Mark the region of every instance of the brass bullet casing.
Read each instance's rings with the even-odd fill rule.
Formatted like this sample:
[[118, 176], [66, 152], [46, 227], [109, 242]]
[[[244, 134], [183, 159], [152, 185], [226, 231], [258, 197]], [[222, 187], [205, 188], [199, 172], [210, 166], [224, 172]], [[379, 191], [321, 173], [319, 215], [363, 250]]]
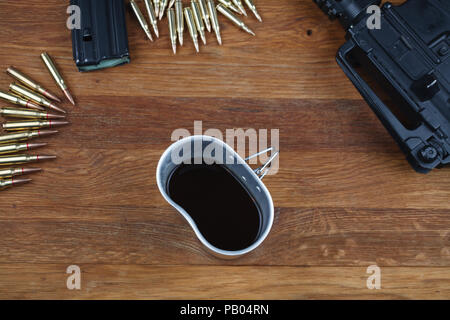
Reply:
[[185, 8], [184, 9], [184, 13], [189, 32], [194, 44], [196, 51], [199, 52], [198, 35], [197, 29], [195, 23], [192, 11], [189, 7]]
[[209, 14], [208, 8], [206, 2], [206, 0], [198, 0], [198, 3], [201, 13], [203, 19], [207, 30], [209, 31], [207, 32], [211, 32], [211, 26]]
[[19, 179], [9, 178], [11, 179], [0, 180], [0, 190], [4, 190], [4, 189], [22, 184], [32, 181], [31, 179]]
[[0, 135], [0, 145], [2, 144], [16, 142], [31, 140], [32, 139], [46, 136], [57, 133], [59, 132], [55, 130], [37, 130], [35, 131], [31, 131], [19, 132], [2, 135]]
[[233, 4], [231, 0], [218, 0], [219, 4], [221, 4], [232, 11], [238, 14], [242, 14], [242, 12]]
[[11, 165], [28, 163], [41, 161], [46, 160], [56, 159], [56, 156], [44, 155], [15, 155], [11, 156], [0, 156], [0, 165]]
[[66, 111], [60, 108], [39, 94], [23, 86], [13, 83], [11, 83], [9, 88], [11, 92], [18, 95], [30, 100], [40, 105], [57, 111], [62, 113], [66, 113]]
[[41, 57], [48, 70], [54, 79], [57, 84], [61, 89], [69, 101], [75, 106], [75, 102], [66, 85], [64, 80], [57, 69], [54, 63], [48, 54], [48, 53], [45, 52], [41, 54]]
[[30, 109], [16, 108], [0, 108], [0, 114], [4, 117], [22, 118], [33, 119], [62, 119], [66, 117], [63, 115], [50, 114], [49, 112], [45, 111], [44, 112], [31, 110]]
[[146, 7], [150, 22], [153, 28], [155, 34], [159, 39], [159, 31], [157, 23], [157, 18], [152, 2], [152, 0], [144, 0], [145, 2]]
[[20, 143], [18, 144], [4, 145], [0, 145], [0, 154], [8, 154], [20, 152], [38, 148], [43, 147], [47, 145], [46, 143], [33, 143], [35, 144], [29, 143]]
[[39, 168], [9, 168], [7, 169], [0, 169], [0, 179], [10, 178], [13, 177], [18, 176], [39, 172], [43, 169]]
[[158, 16], [159, 16], [160, 6], [160, 0], [153, 0], [154, 7], [155, 11], [155, 15]]
[[191, 8], [195, 22], [197, 29], [204, 44], [205, 46], [206, 44], [205, 26], [202, 19], [201, 11], [198, 3], [196, 0], [192, 0], [191, 3]]
[[177, 36], [176, 23], [175, 10], [172, 8], [171, 7], [168, 11], [168, 21], [170, 38], [172, 46], [173, 52], [175, 54], [176, 54], [177, 46]]
[[3, 123], [3, 129], [7, 131], [11, 131], [30, 130], [44, 128], [51, 128], [56, 126], [60, 126], [68, 124], [68, 122], [66, 121], [54, 120], [44, 120], [46, 121], [39, 120], [36, 120], [32, 121], [10, 122]]
[[254, 4], [252, 0], [244, 0], [248, 7], [253, 13], [257, 19], [261, 22], [262, 22], [262, 19], [257, 10], [255, 5]]
[[169, 2], [169, 0], [161, 0], [161, 5], [159, 15], [159, 20], [163, 20], [162, 19], [164, 15], [164, 13]]
[[219, 23], [216, 9], [215, 5], [214, 0], [208, 0], [207, 4], [208, 6], [208, 10], [210, 17], [211, 23], [216, 35], [217, 40], [220, 46], [221, 44], [222, 46], [222, 41], [220, 31], [220, 27]]
[[153, 40], [153, 38], [151, 34], [149, 26], [145, 18], [136, 2], [133, 0], [131, 0], [130, 3], [131, 6], [139, 22], [139, 23], [147, 36], [152, 42]]
[[243, 5], [241, 0], [232, 0], [233, 4], [239, 9], [244, 16], [247, 16], [247, 13]]
[[37, 110], [45, 110], [44, 108], [33, 102], [29, 100], [26, 100], [22, 98], [12, 94], [6, 92], [0, 91], [0, 99], [1, 99], [10, 103], [21, 106], [27, 108], [29, 108]]
[[236, 25], [243, 30], [252, 35], [255, 36], [255, 33], [249, 28], [245, 25], [243, 21], [242, 21], [237, 17], [227, 8], [224, 5], [220, 4], [217, 6], [217, 10], [230, 20]]
[[44, 88], [36, 82], [26, 76], [13, 67], [12, 66], [8, 68], [7, 68], [6, 72], [15, 79], [24, 85], [33, 90], [38, 92], [39, 93], [52, 100], [59, 102], [61, 102], [61, 100], [55, 95]]
[[183, 42], [184, 24], [183, 5], [181, 0], [176, 0], [175, 4], [176, 20], [177, 29], [178, 35], [178, 39], [181, 47], [182, 45], [183, 47]]

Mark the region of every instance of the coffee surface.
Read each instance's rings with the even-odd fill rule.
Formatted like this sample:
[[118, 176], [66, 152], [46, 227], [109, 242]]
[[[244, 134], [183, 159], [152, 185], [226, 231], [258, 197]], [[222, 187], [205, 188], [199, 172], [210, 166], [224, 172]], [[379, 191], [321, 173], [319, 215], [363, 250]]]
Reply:
[[260, 231], [261, 219], [260, 212], [254, 200], [241, 184], [224, 166], [215, 164], [211, 165], [203, 164], [182, 164], [174, 170], [168, 182], [167, 188], [169, 196], [189, 214], [206, 240], [219, 249], [233, 251], [245, 249], [254, 243]]

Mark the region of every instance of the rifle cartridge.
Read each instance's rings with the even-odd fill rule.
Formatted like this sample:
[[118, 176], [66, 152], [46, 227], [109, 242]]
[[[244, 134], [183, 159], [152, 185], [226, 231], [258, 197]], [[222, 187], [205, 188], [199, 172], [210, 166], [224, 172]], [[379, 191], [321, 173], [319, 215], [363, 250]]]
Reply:
[[155, 12], [155, 14], [158, 18], [159, 15], [160, 1], [161, 0], [153, 0]]
[[144, 0], [145, 2], [146, 7], [150, 22], [153, 28], [155, 34], [158, 39], [159, 37], [159, 31], [157, 22], [157, 18], [152, 2], [152, 0]]
[[231, 0], [218, 0], [219, 4], [221, 4], [232, 11], [238, 14], [242, 14], [242, 12], [233, 4]]
[[208, 10], [212, 26], [215, 32], [217, 40], [220, 46], [221, 44], [222, 46], [222, 40], [220, 32], [220, 27], [219, 23], [216, 9], [215, 5], [214, 0], [208, 0], [207, 4], [208, 6]]
[[41, 54], [41, 57], [45, 65], [57, 84], [61, 89], [67, 98], [71, 103], [73, 105], [75, 105], [75, 102], [64, 80], [60, 74], [53, 61], [49, 55], [47, 55], [49, 54], [45, 52]]
[[254, 6], [253, 0], [244, 0], [248, 7], [253, 13], [257, 19], [261, 22], [262, 22], [262, 19], [257, 10], [255, 4]]
[[190, 35], [195, 47], [197, 53], [199, 52], [198, 35], [197, 29], [195, 23], [192, 11], [188, 6], [184, 10], [186, 21]]
[[36, 82], [29, 78], [13, 67], [12, 66], [7, 68], [6, 72], [15, 79], [24, 85], [33, 90], [38, 92], [39, 93], [50, 99], [59, 102], [63, 102], [57, 96], [41, 86], [40, 84]]
[[47, 136], [53, 134], [58, 133], [58, 131], [54, 130], [37, 130], [35, 131], [28, 131], [11, 133], [3, 135], [0, 135], [0, 145], [3, 144], [15, 142], [26, 141], [36, 138]]
[[151, 34], [149, 26], [145, 18], [136, 2], [134, 0], [130, 0], [130, 4], [136, 16], [141, 27], [144, 31], [148, 38], [149, 39], [153, 42], [153, 38]]
[[161, 0], [161, 5], [159, 15], [159, 20], [162, 20], [163, 17], [167, 6], [169, 1], [170, 0]]
[[4, 189], [22, 184], [32, 181], [31, 179], [19, 179], [9, 178], [11, 179], [0, 180], [0, 190], [4, 190]]
[[168, 20], [170, 39], [174, 55], [177, 51], [177, 40], [176, 21], [175, 12], [173, 8], [170, 8], [168, 11]]
[[232, 1], [236, 7], [240, 10], [243, 15], [247, 17], [247, 13], [243, 5], [241, 0], [232, 0]]
[[29, 108], [37, 110], [45, 110], [44, 108], [33, 102], [28, 100], [22, 99], [22, 98], [12, 94], [6, 92], [0, 91], [0, 99], [11, 103], [17, 105], [27, 108]]
[[183, 5], [181, 0], [176, 0], [175, 4], [176, 20], [177, 30], [178, 34], [178, 38], [180, 46], [183, 46], [183, 42], [184, 24]]
[[227, 8], [224, 5], [220, 4], [217, 6], [217, 10], [230, 20], [241, 29], [250, 34], [254, 36], [255, 36], [255, 34], [250, 28], [246, 26], [244, 22], [237, 17]]
[[26, 151], [46, 146], [48, 144], [44, 143], [19, 143], [21, 144], [1, 145], [0, 146], [0, 155], [5, 154], [17, 153], [18, 152]]
[[25, 168], [21, 167], [23, 168], [14, 168], [0, 169], [0, 179], [10, 178], [12, 177], [30, 174], [33, 173], [42, 171], [42, 169], [40, 168]]
[[207, 3], [206, 5], [206, 0], [197, 0], [205, 25], [208, 32], [211, 32], [211, 26], [209, 13]]
[[0, 114], [4, 117], [24, 118], [35, 119], [62, 119], [66, 117], [63, 115], [52, 114], [46, 111], [44, 112], [21, 108], [10, 108], [4, 107], [6, 108], [0, 108]]
[[9, 131], [33, 130], [37, 129], [46, 128], [51, 128], [57, 126], [67, 125], [68, 123], [67, 121], [53, 120], [31, 120], [31, 121], [9, 122], [7, 122], [2, 125], [4, 130]]
[[11, 156], [0, 156], [0, 165], [12, 165], [28, 163], [36, 162], [40, 161], [56, 159], [56, 156], [50, 155], [15, 155]]
[[197, 1], [196, 0], [192, 0], [191, 3], [191, 7], [196, 26], [201, 38], [204, 45], [206, 45], [205, 25], [204, 25], [200, 8]]

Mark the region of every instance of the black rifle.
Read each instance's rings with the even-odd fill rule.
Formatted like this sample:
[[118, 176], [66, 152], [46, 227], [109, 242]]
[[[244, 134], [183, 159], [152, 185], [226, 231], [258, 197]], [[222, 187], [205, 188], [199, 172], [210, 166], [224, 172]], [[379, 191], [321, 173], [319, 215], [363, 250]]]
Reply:
[[380, 28], [376, 28], [376, 6], [381, 5], [381, 0], [313, 0], [331, 19], [338, 18], [345, 29], [347, 42], [337, 52], [337, 62], [402, 149], [413, 168], [420, 173], [427, 173], [433, 169], [450, 163], [450, 0], [409, 0], [398, 7], [386, 2], [380, 9]]

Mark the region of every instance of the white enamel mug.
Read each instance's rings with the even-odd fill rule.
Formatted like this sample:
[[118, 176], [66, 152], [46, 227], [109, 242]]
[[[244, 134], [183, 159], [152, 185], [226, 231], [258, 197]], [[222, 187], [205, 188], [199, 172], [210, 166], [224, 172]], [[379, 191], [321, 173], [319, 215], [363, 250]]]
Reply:
[[[274, 207], [271, 195], [262, 181], [262, 179], [268, 171], [270, 167], [270, 163], [278, 156], [278, 152], [273, 153], [268, 162], [254, 171], [243, 158], [238, 155], [231, 147], [222, 141], [213, 137], [199, 136], [191, 136], [180, 140], [171, 145], [163, 154], [158, 164], [156, 176], [158, 187], [165, 200], [179, 212], [187, 221], [195, 233], [200, 242], [205, 246], [210, 253], [220, 258], [231, 259], [240, 257], [254, 250], [261, 245], [268, 235], [272, 227], [274, 218]], [[259, 234], [251, 245], [244, 249], [236, 251], [229, 251], [220, 249], [214, 246], [204, 237], [191, 216], [179, 205], [172, 200], [168, 192], [168, 184], [171, 176], [175, 169], [183, 163], [190, 163], [192, 159], [202, 161], [208, 164], [214, 163], [223, 165], [227, 170], [245, 189], [254, 201], [260, 211], [261, 223]], [[259, 155], [273, 150], [271, 148], [246, 159], [247, 160]], [[233, 236], [231, 229], [229, 237]]]

